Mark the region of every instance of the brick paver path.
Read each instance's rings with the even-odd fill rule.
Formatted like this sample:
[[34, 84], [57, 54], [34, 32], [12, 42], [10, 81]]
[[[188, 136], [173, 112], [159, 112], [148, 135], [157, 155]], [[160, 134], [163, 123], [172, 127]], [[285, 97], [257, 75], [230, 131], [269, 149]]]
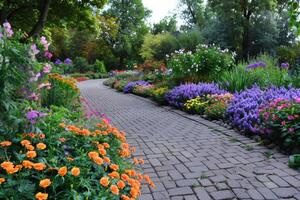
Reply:
[[166, 107], [160, 107], [148, 100], [136, 96], [119, 93], [102, 85], [102, 81], [96, 80], [91, 80], [79, 84], [82, 94], [90, 103], [91, 108], [108, 115], [114, 125], [127, 132], [128, 142], [139, 150], [135, 155], [144, 157], [146, 163], [143, 167], [144, 171], [152, 177], [157, 187], [153, 189], [147, 186], [143, 188], [143, 195], [140, 199], [146, 200], [155, 199], [165, 200], [170, 199], [204, 200], [215, 199], [266, 199], [270, 200], [281, 199], [300, 199], [300, 172], [287, 167], [287, 156], [268, 149], [259, 145], [253, 141], [231, 130], [226, 129], [196, 116], [188, 115], [182, 112]]

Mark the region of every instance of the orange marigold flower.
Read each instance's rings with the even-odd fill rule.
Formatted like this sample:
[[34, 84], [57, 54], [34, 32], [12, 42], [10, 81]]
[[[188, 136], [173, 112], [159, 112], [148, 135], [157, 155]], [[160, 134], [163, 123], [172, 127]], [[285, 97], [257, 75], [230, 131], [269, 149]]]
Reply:
[[120, 178], [120, 176], [118, 172], [113, 172], [107, 175], [110, 176], [112, 178], [116, 178], [116, 179]]
[[131, 199], [127, 196], [123, 194], [121, 197], [122, 200], [129, 200]]
[[5, 178], [0, 178], [0, 184], [4, 183], [6, 180]]
[[121, 178], [123, 181], [128, 181], [129, 180], [129, 176], [127, 174], [123, 174], [122, 173]]
[[137, 198], [139, 194], [139, 190], [133, 187], [132, 187], [130, 191], [130, 193], [133, 198]]
[[36, 194], [35, 197], [37, 200], [47, 200], [48, 198], [48, 194], [46, 193], [42, 193], [40, 192]]
[[45, 189], [46, 188], [50, 186], [51, 184], [51, 180], [49, 179], [44, 179], [40, 181], [39, 186]]
[[142, 166], [145, 162], [143, 159], [140, 159], [139, 161]]
[[94, 159], [93, 157], [93, 160], [96, 164], [101, 165], [103, 164], [103, 159], [99, 157], [95, 157]]
[[119, 190], [117, 186], [115, 185], [111, 185], [110, 188], [111, 192], [116, 195], [119, 195]]
[[34, 163], [30, 162], [32, 161], [24, 160], [22, 163], [22, 164], [25, 168], [30, 169], [33, 167]]
[[73, 167], [71, 170], [72, 175], [75, 176], [79, 176], [80, 174], [80, 168], [76, 167]]
[[107, 187], [109, 184], [109, 178], [107, 177], [102, 177], [100, 180], [100, 184], [105, 187]]
[[37, 155], [38, 154], [34, 151], [28, 151], [26, 154], [27, 157], [30, 158], [35, 158]]
[[135, 147], [131, 147], [130, 150], [133, 154], [136, 150], [136, 148]]
[[15, 168], [19, 170], [18, 171], [22, 169], [24, 167], [21, 165], [16, 165]]
[[30, 145], [32, 143], [30, 141], [26, 140], [22, 140], [21, 143], [22, 146]]
[[44, 170], [46, 167], [47, 166], [43, 163], [34, 163], [33, 166], [34, 169], [40, 171]]
[[104, 162], [109, 164], [111, 162], [109, 157], [105, 157], [103, 158]]
[[124, 181], [121, 180], [117, 182], [117, 185], [119, 189], [123, 189], [126, 185], [125, 185]]
[[6, 170], [10, 168], [14, 168], [14, 164], [12, 162], [6, 161], [1, 163], [1, 167]]
[[67, 167], [65, 166], [63, 167], [62, 167], [58, 170], [58, 174], [61, 176], [65, 176], [67, 173]]
[[127, 149], [129, 148], [129, 144], [127, 143], [122, 143], [121, 146], [122, 148]]
[[13, 174], [19, 171], [19, 168], [15, 167], [10, 167], [6, 169], [6, 170], [8, 174]]
[[8, 147], [11, 146], [12, 142], [8, 141], [2, 141], [0, 144], [0, 146], [4, 147]]
[[39, 149], [42, 150], [46, 149], [46, 145], [43, 143], [39, 143], [35, 146]]
[[106, 150], [104, 149], [99, 149], [99, 153], [104, 156], [106, 155]]
[[97, 152], [93, 151], [91, 152], [89, 152], [88, 155], [90, 159], [92, 159], [99, 156], [99, 154]]
[[103, 143], [103, 146], [106, 148], [110, 148], [110, 145], [107, 143]]
[[119, 168], [119, 166], [115, 164], [111, 164], [110, 167], [112, 170], [117, 171]]
[[139, 162], [137, 158], [133, 158], [133, 161], [136, 166], [137, 164], [138, 166]]
[[30, 145], [25, 145], [25, 148], [30, 151], [32, 151], [36, 148], [35, 147], [29, 144]]

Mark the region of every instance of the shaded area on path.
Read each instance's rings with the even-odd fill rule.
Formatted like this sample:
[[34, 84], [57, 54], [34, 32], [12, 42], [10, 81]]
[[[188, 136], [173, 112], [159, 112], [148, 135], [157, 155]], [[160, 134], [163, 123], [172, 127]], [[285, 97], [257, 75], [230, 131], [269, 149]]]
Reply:
[[156, 185], [155, 189], [144, 186], [142, 190], [143, 194], [140, 199], [144, 200], [159, 199], [163, 200], [172, 199], [180, 200], [184, 199], [188, 200], [201, 199], [205, 200], [214, 199], [218, 200], [225, 199], [300, 199], [300, 173], [287, 167], [288, 156], [273, 151], [271, 158], [270, 150], [239, 134], [219, 126], [196, 116], [189, 116], [179, 111], [175, 111], [166, 107], [160, 107], [146, 99], [120, 93], [103, 85], [101, 80], [92, 80], [79, 83], [82, 95], [90, 102], [90, 108], [106, 115], [112, 120], [112, 124], [127, 133], [128, 143], [138, 148], [135, 156], [144, 158], [146, 164], [142, 166], [144, 171], [150, 175]]

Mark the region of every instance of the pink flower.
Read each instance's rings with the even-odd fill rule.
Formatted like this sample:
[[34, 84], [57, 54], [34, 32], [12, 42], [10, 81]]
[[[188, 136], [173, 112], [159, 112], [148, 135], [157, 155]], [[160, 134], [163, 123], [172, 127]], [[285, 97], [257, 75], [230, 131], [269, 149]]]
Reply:
[[40, 76], [41, 78], [41, 73], [38, 73], [36, 74], [30, 78], [29, 82], [33, 82], [38, 80], [39, 78]]
[[46, 52], [47, 50], [48, 52], [49, 45], [50, 45], [47, 41], [45, 36], [42, 36], [40, 39], [41, 44], [44, 46]]
[[52, 58], [53, 54], [51, 52], [47, 51], [45, 51], [44, 56], [50, 60]]
[[34, 56], [35, 55], [36, 55], [40, 52], [37, 47], [36, 44], [32, 44], [31, 46], [31, 50]]
[[14, 33], [9, 22], [5, 22], [3, 25], [4, 28], [7, 36], [8, 38], [12, 37], [12, 36]]
[[36, 93], [33, 92], [29, 97], [29, 99], [33, 100], [34, 101], [38, 101], [39, 97]]
[[296, 103], [300, 104], [300, 97], [294, 99]]
[[293, 116], [288, 116], [288, 120], [294, 120], [296, 118]]
[[281, 123], [282, 126], [285, 126], [286, 124], [285, 120], [284, 122], [283, 120]]
[[289, 127], [288, 132], [292, 133], [296, 130], [294, 128], [290, 128]]
[[49, 83], [43, 83], [38, 85], [38, 89], [41, 89], [45, 87], [48, 89], [51, 89], [51, 84]]
[[53, 67], [49, 64], [46, 64], [43, 69], [43, 72], [46, 73], [50, 73], [52, 68]]

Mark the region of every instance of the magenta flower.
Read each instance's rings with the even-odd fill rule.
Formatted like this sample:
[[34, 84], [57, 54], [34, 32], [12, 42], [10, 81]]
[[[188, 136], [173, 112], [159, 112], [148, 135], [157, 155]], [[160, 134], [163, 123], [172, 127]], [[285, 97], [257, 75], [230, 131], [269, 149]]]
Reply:
[[44, 56], [50, 60], [52, 58], [53, 54], [51, 52], [47, 51], [45, 51]]
[[33, 92], [29, 97], [29, 99], [34, 101], [38, 101], [39, 97], [36, 93]]
[[42, 36], [40, 39], [41, 44], [44, 46], [46, 52], [47, 50], [48, 52], [49, 45], [50, 45], [47, 41], [45, 36]]
[[283, 120], [281, 123], [282, 126], [285, 126], [286, 124], [285, 120], [284, 122]]
[[300, 97], [298, 97], [294, 99], [296, 103], [300, 104]]
[[294, 120], [296, 118], [293, 116], [288, 116], [288, 120]]
[[294, 128], [290, 128], [289, 127], [288, 132], [292, 133], [296, 130]]

